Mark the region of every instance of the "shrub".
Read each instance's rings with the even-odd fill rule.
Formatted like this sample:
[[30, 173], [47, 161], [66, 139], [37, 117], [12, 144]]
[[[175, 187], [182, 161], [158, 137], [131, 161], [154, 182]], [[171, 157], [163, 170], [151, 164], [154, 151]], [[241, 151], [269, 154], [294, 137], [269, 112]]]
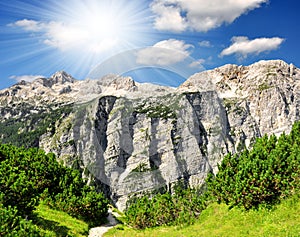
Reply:
[[132, 226], [139, 229], [143, 229], [148, 227], [152, 227], [164, 225], [186, 225], [190, 224], [194, 222], [196, 218], [204, 208], [204, 202], [202, 198], [196, 190], [192, 189], [176, 189], [173, 194], [169, 193], [159, 194], [149, 197], [149, 195], [145, 195], [141, 197], [130, 200], [130, 204], [125, 213], [127, 223]]
[[300, 123], [297, 121], [289, 135], [282, 134], [278, 139], [273, 135], [269, 137], [265, 136], [257, 140], [253, 147], [250, 151], [245, 150], [239, 155], [227, 154], [219, 167], [219, 171], [216, 176], [210, 175], [207, 180], [208, 191], [211, 197], [219, 202], [223, 202], [232, 206], [241, 206], [246, 209], [257, 208], [261, 205], [269, 206], [278, 202], [283, 198], [295, 192], [300, 186]]
[[28, 221], [24, 219], [20, 216], [18, 214], [18, 210], [15, 208], [2, 206], [4, 205], [0, 203], [0, 236], [13, 237], [17, 236], [20, 237], [34, 236], [35, 237], [41, 236], [39, 232], [39, 229], [34, 225], [33, 225], [31, 221]]
[[9, 145], [0, 145], [0, 189], [4, 196], [2, 202], [5, 207], [11, 206], [16, 207], [20, 215], [25, 216], [29, 216], [38, 204], [41, 193], [47, 188], [51, 189], [57, 185], [57, 171], [59, 171], [59, 165], [56, 161], [54, 155], [51, 154], [47, 155], [42, 151], [37, 149], [27, 149], [19, 148]]
[[55, 188], [55, 192], [51, 193], [47, 190], [44, 194], [44, 200], [47, 204], [56, 209], [64, 211], [77, 218], [82, 219], [90, 223], [90, 225], [94, 225], [99, 224], [103, 222], [107, 214], [109, 201], [106, 199], [102, 193], [96, 192], [95, 188], [87, 186], [82, 178], [79, 171], [64, 167], [61, 174], [58, 186]]
[[33, 211], [38, 204], [41, 198], [50, 205], [57, 209], [65, 211], [74, 216], [83, 219], [92, 223], [101, 222], [106, 215], [108, 208], [108, 201], [102, 193], [98, 193], [94, 188], [87, 186], [81, 176], [80, 172], [63, 166], [57, 162], [53, 154], [47, 154], [43, 151], [35, 148], [26, 149], [22, 148], [18, 148], [11, 145], [4, 145], [0, 144], [0, 187], [1, 205], [7, 208], [13, 207], [17, 214], [25, 218], [29, 218], [33, 215]]

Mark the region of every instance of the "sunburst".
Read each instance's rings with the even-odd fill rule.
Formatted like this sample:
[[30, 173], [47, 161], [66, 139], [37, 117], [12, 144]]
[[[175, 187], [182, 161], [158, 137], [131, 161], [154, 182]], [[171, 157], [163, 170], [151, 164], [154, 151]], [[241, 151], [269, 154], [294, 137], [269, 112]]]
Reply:
[[[6, 61], [8, 62], [12, 60], [19, 65], [26, 62], [38, 59], [30, 69], [30, 73], [35, 72], [39, 74], [57, 69], [69, 71], [80, 77], [85, 77], [91, 68], [104, 60], [124, 51], [144, 46], [149, 45], [155, 41], [155, 34], [153, 34], [151, 13], [148, 7], [148, 2], [143, 0], [63, 0], [59, 1], [25, 2], [21, 1], [17, 4], [11, 4], [7, 2], [1, 4], [8, 12], [12, 12], [19, 17], [7, 23], [3, 30], [9, 31], [10, 37], [9, 45], [15, 43], [15, 48], [18, 48], [18, 54], [12, 55], [8, 52]], [[5, 48], [4, 44], [9, 44], [2, 41], [3, 48]]]

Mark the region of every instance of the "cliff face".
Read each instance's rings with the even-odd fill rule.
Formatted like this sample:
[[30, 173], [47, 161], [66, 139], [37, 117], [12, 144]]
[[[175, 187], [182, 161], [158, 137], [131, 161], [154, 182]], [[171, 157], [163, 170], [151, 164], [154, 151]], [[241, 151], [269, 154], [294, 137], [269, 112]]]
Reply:
[[[52, 113], [54, 108], [63, 108], [67, 105], [73, 109], [60, 114], [39, 137], [38, 145], [49, 152], [54, 152], [66, 165], [79, 167], [89, 182], [95, 182], [107, 193], [120, 209], [124, 209], [127, 198], [138, 192], [168, 187], [179, 180], [183, 180], [194, 187], [202, 184], [208, 172], [217, 172], [217, 165], [228, 152], [238, 152], [245, 147], [250, 147], [257, 137], [266, 134], [288, 132], [294, 121], [299, 120], [299, 102], [300, 70], [281, 61], [262, 61], [247, 67], [232, 65], [227, 65], [213, 70], [195, 74], [177, 89], [134, 82], [131, 78], [108, 76], [98, 81], [77, 81], [63, 73], [59, 73], [48, 79], [39, 79], [32, 83], [22, 83], [0, 93], [0, 109], [3, 120], [16, 119], [24, 122], [32, 111], [41, 111], [42, 106], [37, 103], [49, 105], [43, 109], [45, 113]], [[24, 110], [24, 104], [32, 106], [21, 115], [11, 111]]]
[[223, 99], [223, 104], [226, 109], [230, 130], [230, 134], [235, 142], [235, 146], [236, 150], [244, 145], [249, 146], [257, 136], [274, 133], [278, 135], [284, 132], [289, 132], [292, 124], [299, 119], [299, 92], [300, 78], [299, 69], [280, 60], [272, 61], [261, 61], [250, 66], [226, 65], [220, 68], [194, 75], [178, 88], [182, 91], [203, 91], [209, 88], [218, 92], [219, 97]]

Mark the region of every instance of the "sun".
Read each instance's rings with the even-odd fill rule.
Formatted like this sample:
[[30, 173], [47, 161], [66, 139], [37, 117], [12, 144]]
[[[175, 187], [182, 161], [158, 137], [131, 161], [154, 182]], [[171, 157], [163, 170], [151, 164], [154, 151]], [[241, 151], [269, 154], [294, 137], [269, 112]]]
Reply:
[[84, 30], [85, 28], [87, 39], [90, 45], [90, 50], [96, 52], [100, 52], [112, 47], [122, 42], [122, 38], [126, 36], [126, 29], [129, 22], [124, 21], [123, 23], [118, 16], [114, 9], [108, 9], [100, 14], [94, 11], [89, 12], [85, 15], [82, 16], [82, 26]]
[[139, 47], [138, 43], [143, 41], [145, 30], [147, 24], [146, 22], [149, 18], [145, 9], [145, 4], [141, 4], [141, 1], [109, 0], [84, 0], [78, 0], [71, 3], [64, 7], [65, 11], [60, 15], [61, 21], [61, 30], [57, 31], [57, 35], [55, 37], [66, 43], [65, 47], [69, 46], [75, 48], [84, 50], [87, 52], [96, 54], [111, 50], [115, 50], [123, 47], [126, 50], [129, 46], [137, 45], [134, 47]]
[[6, 29], [14, 40], [9, 40], [9, 47], [13, 44], [18, 53], [10, 60], [16, 60], [22, 63], [30, 61], [34, 63], [33, 69], [41, 71], [40, 75], [57, 70], [64, 70], [72, 73], [79, 78], [83, 78], [96, 66], [111, 57], [123, 52], [153, 44], [159, 36], [153, 31], [153, 14], [149, 7], [149, 0], [62, 0], [40, 1], [27, 1], [23, 0], [23, 4], [15, 4], [15, 1], [7, 1], [6, 7], [16, 14], [16, 19], [7, 22]]

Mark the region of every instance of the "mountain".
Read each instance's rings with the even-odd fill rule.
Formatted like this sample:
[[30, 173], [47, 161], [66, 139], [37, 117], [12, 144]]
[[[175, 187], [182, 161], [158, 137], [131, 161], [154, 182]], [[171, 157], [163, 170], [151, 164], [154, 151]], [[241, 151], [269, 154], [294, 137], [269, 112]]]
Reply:
[[2, 142], [28, 146], [38, 146], [49, 152], [54, 152], [65, 165], [80, 169], [87, 182], [95, 184], [107, 194], [120, 209], [124, 209], [128, 198], [142, 192], [171, 187], [179, 181], [195, 186], [201, 185], [209, 172], [217, 172], [219, 164], [226, 153], [238, 153], [245, 147], [250, 147], [257, 137], [267, 134], [289, 132], [293, 123], [299, 119], [300, 93], [300, 70], [293, 65], [279, 60], [271, 61], [261, 61], [249, 66], [228, 65], [194, 75], [177, 88], [135, 82], [132, 78], [110, 75], [100, 79], [79, 81], [64, 72], [58, 72], [49, 78], [40, 78], [31, 83], [23, 81], [9, 88], [0, 91], [0, 138]]

